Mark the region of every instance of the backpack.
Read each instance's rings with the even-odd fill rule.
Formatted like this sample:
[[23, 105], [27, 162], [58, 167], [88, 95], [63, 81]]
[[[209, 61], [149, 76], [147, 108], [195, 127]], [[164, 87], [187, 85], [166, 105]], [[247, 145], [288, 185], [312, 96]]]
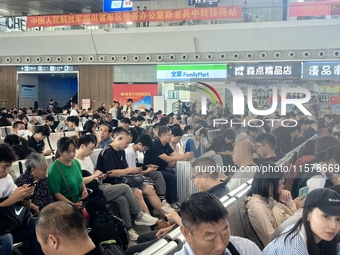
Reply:
[[117, 110], [116, 114], [116, 118], [119, 120], [123, 119], [124, 117], [124, 115], [122, 113], [122, 107], [119, 107]]
[[91, 230], [89, 234], [94, 243], [100, 243], [108, 241], [114, 240], [117, 245], [126, 250], [129, 244], [129, 238], [127, 229], [124, 221], [113, 214], [109, 212], [101, 211], [97, 211], [94, 215], [90, 217], [90, 224]]
[[111, 244], [103, 244], [105, 245], [96, 246], [99, 248], [102, 255], [123, 255], [125, 254], [121, 247], [117, 245]]

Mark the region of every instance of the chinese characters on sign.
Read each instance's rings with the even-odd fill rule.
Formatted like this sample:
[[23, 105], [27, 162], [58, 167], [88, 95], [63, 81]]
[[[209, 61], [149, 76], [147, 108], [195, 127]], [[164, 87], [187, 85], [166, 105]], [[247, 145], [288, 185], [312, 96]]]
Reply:
[[303, 63], [303, 78], [312, 79], [340, 79], [340, 62], [307, 62]]
[[233, 78], [272, 78], [270, 77], [277, 78], [301, 78], [301, 63], [259, 63], [257, 64], [234, 64], [228, 68], [228, 77], [229, 75]]
[[148, 22], [171, 21], [196, 20], [234, 19], [242, 19], [242, 6], [231, 6], [229, 7], [203, 8], [198, 9], [196, 8], [185, 9], [163, 10], [145, 11], [139, 12], [135, 11], [131, 12], [102, 13], [82, 14], [57, 15], [49, 16], [27, 16], [27, 28], [38, 27], [67, 26], [85, 25], [108, 24], [114, 24], [130, 22]]

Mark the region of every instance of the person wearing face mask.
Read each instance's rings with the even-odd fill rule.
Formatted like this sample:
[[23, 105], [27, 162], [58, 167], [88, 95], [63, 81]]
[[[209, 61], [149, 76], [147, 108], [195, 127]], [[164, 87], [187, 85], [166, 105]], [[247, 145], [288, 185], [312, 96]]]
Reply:
[[20, 138], [20, 140], [24, 146], [28, 146], [27, 142], [27, 138], [28, 136], [32, 136], [32, 133], [27, 130], [25, 130], [25, 126], [24, 122], [20, 121], [17, 121], [12, 124], [13, 129], [13, 134], [18, 135]]
[[325, 189], [316, 189], [309, 193], [305, 202], [302, 216], [297, 223], [286, 228], [280, 236], [267, 245], [263, 251], [263, 255], [269, 255], [273, 254], [278, 255], [286, 255], [288, 250], [290, 254], [302, 255], [315, 254], [319, 255], [330, 254], [339, 255], [340, 253], [339, 235], [340, 229], [340, 196], [335, 190]]

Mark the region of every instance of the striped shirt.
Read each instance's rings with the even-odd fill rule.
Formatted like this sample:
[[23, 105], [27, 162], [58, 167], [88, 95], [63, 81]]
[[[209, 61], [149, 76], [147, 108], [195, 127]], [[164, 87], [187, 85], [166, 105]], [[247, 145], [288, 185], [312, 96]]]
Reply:
[[[305, 230], [303, 226], [302, 226], [300, 230], [297, 230], [288, 237], [286, 241], [285, 240], [286, 234], [281, 235], [266, 246], [263, 251], [263, 255], [287, 255], [289, 251], [289, 255], [309, 255], [308, 252], [307, 248]], [[285, 229], [283, 233], [288, 233], [293, 227], [293, 225]], [[337, 255], [340, 255], [340, 243], [338, 246], [338, 250]], [[298, 234], [295, 233], [298, 231]]]

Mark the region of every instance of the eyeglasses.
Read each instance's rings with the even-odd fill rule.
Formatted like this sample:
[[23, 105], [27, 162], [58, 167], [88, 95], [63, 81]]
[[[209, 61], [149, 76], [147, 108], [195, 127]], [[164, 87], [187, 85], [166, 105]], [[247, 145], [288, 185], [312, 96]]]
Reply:
[[266, 145], [267, 144], [263, 144], [259, 146], [257, 145], [255, 145], [255, 151], [262, 147]]
[[192, 176], [191, 179], [193, 181], [200, 175], [203, 173], [199, 173], [197, 174]]

